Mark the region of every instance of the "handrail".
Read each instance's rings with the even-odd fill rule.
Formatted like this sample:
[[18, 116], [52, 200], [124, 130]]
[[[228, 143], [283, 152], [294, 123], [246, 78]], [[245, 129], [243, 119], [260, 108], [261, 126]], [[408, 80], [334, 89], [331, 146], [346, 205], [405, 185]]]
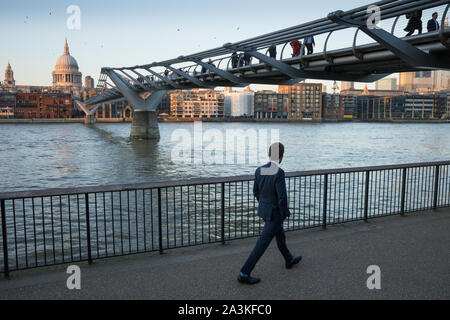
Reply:
[[[99, 186], [89, 186], [73, 188], [58, 188], [22, 191], [6, 192], [0, 193], [0, 200], [9, 200], [25, 198], [58, 196], [63, 195], [70, 195], [101, 192], [114, 192], [141, 189], [150, 189], [170, 187], [189, 186], [204, 184], [213, 184], [248, 181], [254, 179], [254, 175], [239, 175], [241, 176], [217, 177], [197, 178], [182, 180], [172, 180], [160, 182], [154, 182], [131, 184], [123, 184]], [[315, 175], [369, 171], [373, 171], [421, 167], [426, 166], [450, 165], [450, 160], [448, 161], [442, 161], [418, 163], [412, 163], [393, 165], [386, 165], [362, 167], [327, 169], [302, 171], [288, 172], [284, 173], [286, 177], [299, 177]]]
[[[26, 191], [0, 194], [1, 237], [0, 256], [0, 271], [7, 279], [12, 271], [83, 261], [93, 262], [98, 259], [148, 252], [153, 252], [203, 244], [218, 243], [257, 236], [261, 231], [256, 229], [260, 221], [256, 213], [256, 200], [252, 193], [253, 175], [198, 179], [112, 186]], [[397, 165], [291, 172], [286, 175], [288, 206], [293, 214], [287, 220], [287, 231], [321, 227], [325, 229], [330, 225], [391, 215], [395, 215], [450, 206], [450, 161], [440, 161]], [[300, 186], [296, 193], [296, 185]]]

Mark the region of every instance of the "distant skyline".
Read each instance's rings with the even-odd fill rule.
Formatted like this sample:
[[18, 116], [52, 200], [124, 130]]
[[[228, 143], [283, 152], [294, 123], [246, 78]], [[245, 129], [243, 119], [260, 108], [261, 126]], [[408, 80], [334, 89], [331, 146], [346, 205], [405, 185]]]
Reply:
[[[83, 77], [91, 75], [96, 83], [102, 66], [124, 66], [148, 63], [171, 58], [217, 47], [225, 43], [238, 41], [324, 17], [330, 12], [340, 9], [345, 10], [372, 3], [374, 1], [348, 0], [339, 2], [327, 0], [311, 2], [304, 8], [304, 2], [292, 0], [275, 1], [257, 0], [246, 0], [211, 1], [203, 0], [134, 1], [125, 2], [118, 1], [18, 1], [0, 2], [0, 33], [2, 40], [2, 50], [0, 50], [0, 69], [2, 82], [7, 62], [10, 61], [17, 85], [52, 85], [51, 73], [58, 58], [63, 52], [65, 37], [69, 43], [71, 55], [76, 58]], [[353, 30], [337, 32], [330, 40], [329, 49], [351, 45]], [[81, 25], [79, 30], [68, 30], [66, 23], [70, 15], [66, 11], [70, 5], [77, 5], [81, 11]], [[310, 82], [324, 83], [331, 92], [333, 81], [311, 80]], [[322, 51], [323, 40], [320, 35], [316, 41], [318, 45], [316, 50]], [[267, 86], [252, 85], [253, 89], [271, 88]]]

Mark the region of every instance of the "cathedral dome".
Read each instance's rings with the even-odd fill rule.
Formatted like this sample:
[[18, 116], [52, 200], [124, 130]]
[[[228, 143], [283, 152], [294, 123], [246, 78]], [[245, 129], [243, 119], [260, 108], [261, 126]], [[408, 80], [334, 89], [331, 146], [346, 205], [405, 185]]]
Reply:
[[75, 58], [70, 55], [69, 48], [68, 44], [66, 39], [63, 55], [59, 57], [56, 63], [55, 68], [52, 74], [54, 86], [73, 87], [82, 87], [81, 74], [79, 70], [78, 64]]
[[78, 66], [77, 61], [73, 57], [68, 54], [63, 54], [65, 55], [60, 56], [57, 61], [55, 67], [56, 70], [71, 70], [76, 69], [78, 72]]

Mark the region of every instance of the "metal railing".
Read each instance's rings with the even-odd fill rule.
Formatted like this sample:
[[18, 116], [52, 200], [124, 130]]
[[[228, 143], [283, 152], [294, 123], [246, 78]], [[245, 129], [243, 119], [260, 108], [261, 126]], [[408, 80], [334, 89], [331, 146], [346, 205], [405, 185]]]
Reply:
[[[263, 226], [256, 212], [257, 204], [253, 194], [253, 176], [238, 176], [234, 177], [209, 178], [153, 183], [0, 193], [1, 213], [1, 224], [0, 271], [8, 277], [9, 271], [81, 261], [91, 262], [95, 259], [154, 251], [212, 243], [221, 243], [236, 239], [258, 236]], [[326, 228], [327, 225], [434, 208], [450, 206], [450, 161], [439, 162], [285, 173], [291, 217], [284, 221], [287, 231], [318, 227]]]

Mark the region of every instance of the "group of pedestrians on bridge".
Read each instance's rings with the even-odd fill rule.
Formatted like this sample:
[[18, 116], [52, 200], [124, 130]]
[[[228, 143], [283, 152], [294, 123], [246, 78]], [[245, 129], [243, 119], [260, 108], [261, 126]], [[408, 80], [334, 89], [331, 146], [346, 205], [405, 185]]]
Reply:
[[239, 67], [248, 66], [251, 64], [252, 56], [246, 52], [238, 54], [237, 52], [233, 52], [231, 59], [232, 68], [237, 68], [239, 65]]
[[292, 58], [300, 55], [300, 51], [303, 47], [302, 55], [305, 55], [305, 46], [307, 49], [307, 53], [308, 55], [313, 53], [315, 44], [315, 41], [313, 36], [309, 36], [304, 39], [304, 47], [302, 44], [299, 40], [294, 40], [290, 42], [290, 44], [293, 50], [292, 54]]
[[[422, 10], [417, 10], [410, 13], [406, 14], [406, 18], [408, 19], [408, 23], [405, 29], [403, 30], [408, 32], [405, 36], [410, 36], [416, 31], [414, 30], [418, 30], [418, 34], [422, 34], [422, 28], [423, 30], [422, 21]], [[427, 27], [427, 31], [430, 32], [439, 30], [440, 28], [439, 22], [437, 20], [438, 16], [438, 12], [434, 12], [431, 19], [429, 21], [428, 19]]]
[[[231, 65], [233, 69], [239, 67], [248, 66], [251, 64], [252, 56], [245, 52], [241, 53], [233, 52], [231, 56]], [[305, 48], [306, 46], [308, 56], [314, 52], [315, 41], [313, 36], [309, 36], [304, 39], [305, 45], [303, 48], [303, 56], [305, 53]], [[302, 43], [298, 40], [294, 40], [290, 42], [290, 44], [293, 50], [292, 57], [298, 56], [300, 55], [300, 51], [302, 47]], [[268, 53], [271, 58], [277, 59], [277, 49], [275, 45], [271, 45], [268, 49]]]
[[[305, 55], [305, 47], [307, 50], [307, 56], [314, 53], [315, 40], [313, 36], [308, 36], [303, 39], [304, 45], [298, 40], [294, 40], [289, 43], [292, 48], [292, 57], [300, 56], [300, 52], [302, 49], [302, 55]], [[422, 10], [416, 10], [405, 15], [408, 20], [408, 23], [404, 31], [408, 32], [405, 36], [411, 36], [418, 29], [418, 34], [422, 34]], [[233, 69], [251, 65], [252, 57], [249, 53], [245, 52], [239, 53], [233, 52], [231, 56], [231, 65]], [[431, 19], [427, 22], [427, 31], [430, 32], [435, 31], [440, 29], [440, 26], [437, 20], [438, 16], [438, 12], [434, 12]], [[268, 53], [271, 58], [277, 59], [277, 49], [275, 45], [271, 45], [268, 49]], [[209, 69], [202, 67], [201, 73], [209, 73]], [[211, 60], [207, 63], [214, 66]]]

